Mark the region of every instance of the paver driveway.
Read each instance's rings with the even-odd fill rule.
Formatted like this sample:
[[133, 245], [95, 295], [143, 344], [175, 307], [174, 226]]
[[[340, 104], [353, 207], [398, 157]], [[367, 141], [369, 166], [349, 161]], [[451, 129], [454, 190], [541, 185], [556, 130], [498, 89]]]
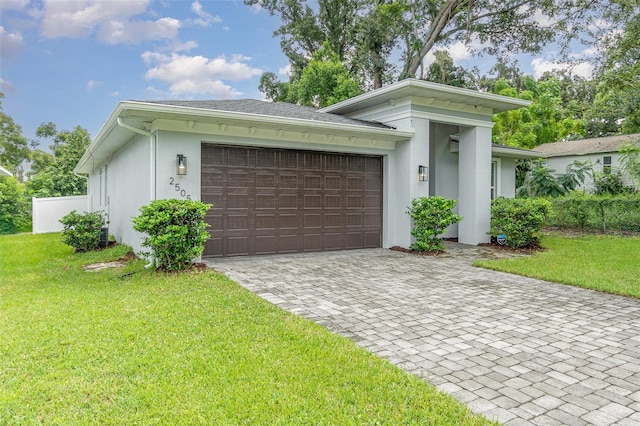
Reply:
[[455, 251], [444, 257], [423, 257], [383, 249], [213, 260], [210, 264], [248, 289], [282, 308], [317, 322], [334, 332], [341, 334], [407, 370], [424, 378], [468, 405], [473, 410], [507, 424], [568, 425], [640, 424], [640, 301], [472, 267], [470, 258], [478, 251]]

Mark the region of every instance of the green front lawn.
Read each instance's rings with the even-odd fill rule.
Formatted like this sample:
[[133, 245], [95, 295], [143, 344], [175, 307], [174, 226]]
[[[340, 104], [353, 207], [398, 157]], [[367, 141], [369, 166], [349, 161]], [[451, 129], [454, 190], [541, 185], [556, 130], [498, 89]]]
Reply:
[[541, 242], [545, 250], [534, 254], [530, 257], [511, 259], [476, 261], [475, 265], [490, 269], [513, 273], [530, 277], [623, 295], [640, 297], [640, 237], [627, 237], [604, 235], [589, 235], [574, 237], [556, 234], [543, 236]]
[[88, 254], [75, 254], [60, 242], [60, 234], [0, 236], [0, 424], [15, 424], [391, 424], [472, 425], [488, 423], [430, 385], [315, 324], [278, 309], [215, 272], [169, 274], [148, 272], [141, 261], [130, 262], [124, 269], [84, 272], [82, 265], [119, 258], [128, 250], [125, 246]]

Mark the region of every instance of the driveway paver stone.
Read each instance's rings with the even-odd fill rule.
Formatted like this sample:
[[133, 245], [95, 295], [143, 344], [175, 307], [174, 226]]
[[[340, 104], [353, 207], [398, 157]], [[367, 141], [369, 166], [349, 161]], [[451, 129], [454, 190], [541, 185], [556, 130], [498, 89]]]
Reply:
[[597, 292], [473, 267], [472, 259], [491, 256], [493, 251], [450, 244], [448, 253], [441, 256], [420, 256], [384, 249], [236, 258], [210, 259], [207, 263], [248, 289], [281, 308], [319, 323], [331, 331], [342, 335], [406, 370], [423, 378], [466, 404], [474, 411], [508, 425], [534, 424], [595, 425], [640, 424], [640, 300]]

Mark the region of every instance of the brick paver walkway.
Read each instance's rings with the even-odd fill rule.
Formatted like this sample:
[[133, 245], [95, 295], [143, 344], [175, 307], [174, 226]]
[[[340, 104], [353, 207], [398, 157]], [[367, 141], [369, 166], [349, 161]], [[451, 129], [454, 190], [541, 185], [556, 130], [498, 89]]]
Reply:
[[478, 255], [478, 250], [454, 250], [446, 257], [421, 257], [383, 249], [212, 260], [211, 265], [248, 289], [284, 309], [319, 323], [430, 382], [465, 403], [474, 411], [509, 425], [529, 424], [542, 425], [640, 425], [640, 300], [611, 295], [472, 267], [471, 258]]

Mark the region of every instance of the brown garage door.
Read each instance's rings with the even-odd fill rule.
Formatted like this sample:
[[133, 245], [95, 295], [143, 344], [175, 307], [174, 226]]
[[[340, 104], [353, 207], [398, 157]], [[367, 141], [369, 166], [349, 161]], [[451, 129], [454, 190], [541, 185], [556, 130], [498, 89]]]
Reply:
[[206, 218], [211, 236], [205, 247], [204, 256], [230, 256], [381, 247], [382, 202], [382, 157], [279, 149], [236, 147], [202, 143], [202, 153], [202, 201], [213, 204]]

